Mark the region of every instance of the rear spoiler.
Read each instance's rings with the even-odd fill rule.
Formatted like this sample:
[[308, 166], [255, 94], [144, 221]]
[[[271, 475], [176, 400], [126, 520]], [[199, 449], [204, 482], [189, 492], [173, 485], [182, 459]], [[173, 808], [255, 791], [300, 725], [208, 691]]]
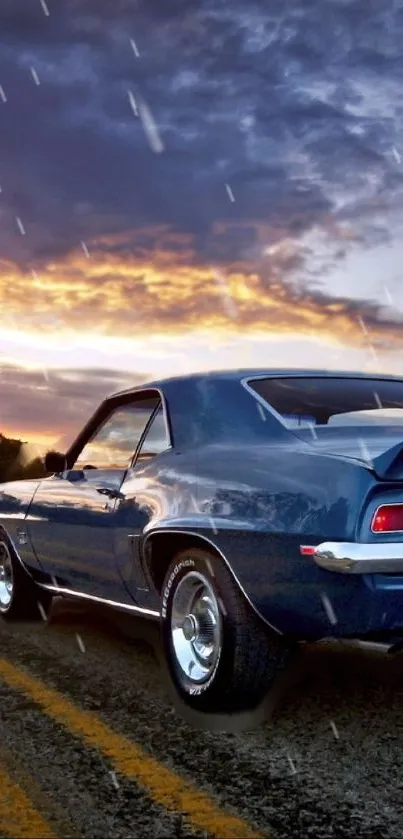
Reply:
[[387, 480], [391, 481], [403, 479], [403, 442], [401, 442], [388, 449], [376, 457], [372, 459], [372, 467], [377, 477], [383, 480]]

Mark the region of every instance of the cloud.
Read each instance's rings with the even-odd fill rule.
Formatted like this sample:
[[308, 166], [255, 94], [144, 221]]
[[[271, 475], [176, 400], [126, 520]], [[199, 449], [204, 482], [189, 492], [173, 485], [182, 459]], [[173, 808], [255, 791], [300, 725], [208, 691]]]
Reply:
[[106, 396], [119, 390], [135, 386], [148, 378], [114, 371], [98, 369], [67, 369], [56, 371], [45, 369], [30, 370], [17, 365], [2, 363], [0, 367], [1, 404], [0, 409], [0, 432], [6, 434], [19, 434], [22, 439], [29, 441], [31, 437], [42, 436], [56, 439], [61, 438], [67, 443], [72, 441], [75, 435], [90, 417], [92, 413]]
[[[400, 110], [402, 14], [368, 9], [361, 3], [328, 2], [326, 22], [320, 0], [307, 5], [299, 1], [267, 7], [256, 0], [204, 1], [197, 5], [174, 1], [164, 9], [154, 1], [108, 3], [54, 2], [49, 18], [44, 17], [39, 4], [16, 4], [7, 0], [0, 10], [3, 36], [0, 58], [1, 79], [9, 99], [2, 109], [0, 155], [8, 160], [2, 178], [5, 213], [0, 240], [1, 252], [24, 265], [34, 259], [64, 254], [82, 240], [128, 227], [165, 225], [195, 237], [198, 255], [215, 257], [214, 225], [221, 220], [244, 224], [260, 220], [271, 229], [274, 241], [281, 228], [295, 236], [333, 213], [360, 221], [361, 212], [377, 214], [386, 200], [402, 200], [402, 169], [393, 153], [401, 138], [402, 118]], [[145, 102], [157, 125], [166, 151], [154, 154], [139, 116], [134, 116], [127, 91]], [[245, 243], [235, 237], [228, 223], [226, 249], [239, 258], [245, 257]], [[27, 235], [21, 238], [14, 218], [23, 220]], [[36, 87], [29, 72], [33, 65], [42, 83]], [[231, 184], [236, 201], [229, 202], [224, 183]], [[135, 37], [141, 58], [134, 56], [129, 37]], [[387, 236], [387, 219], [380, 222]]]
[[[355, 299], [325, 292], [318, 283], [301, 284], [294, 278], [299, 269], [312, 256], [309, 246], [289, 239], [269, 248], [256, 262], [235, 260], [228, 265], [217, 259], [215, 265], [198, 262], [191, 236], [175, 235], [162, 227], [155, 230], [138, 231], [125, 241], [123, 237], [96, 240], [67, 254], [65, 258], [42, 264], [33, 275], [25, 273], [10, 262], [0, 266], [0, 295], [7, 300], [10, 324], [27, 332], [49, 331], [58, 332], [62, 339], [67, 330], [137, 338], [154, 333], [170, 335], [203, 329], [241, 333], [256, 331], [280, 335], [291, 332], [360, 346], [371, 341], [398, 348], [403, 345], [403, 317], [390, 306], [369, 300]], [[27, 306], [27, 286], [31, 289], [29, 310]], [[349, 245], [340, 239], [343, 248]]]
[[[259, 0], [170, 0], [169, 4], [154, 0], [49, 0], [50, 16], [44, 15], [40, 0], [1, 0], [0, 81], [7, 99], [0, 102], [0, 270], [1, 330], [30, 333], [53, 332], [68, 347], [70, 332], [141, 338], [190, 334], [201, 329], [241, 337], [252, 334], [308, 336], [364, 348], [370, 342], [393, 350], [403, 345], [399, 292], [390, 301], [381, 286], [400, 275], [398, 265], [385, 267], [385, 248], [397, 254], [403, 226], [403, 165], [401, 92], [403, 79], [403, 11], [401, 3], [369, 4], [364, 0], [328, 0], [324, 16], [322, 0], [263, 3]], [[53, 391], [37, 389], [42, 375], [4, 368], [8, 390], [3, 421], [20, 427], [29, 395], [33, 428], [50, 428], [59, 422], [53, 395], [64, 392], [63, 379], [52, 378]], [[62, 398], [61, 424], [75, 423], [77, 415]], [[378, 285], [356, 256], [370, 253]], [[75, 384], [77, 396], [87, 408], [86, 385]]]

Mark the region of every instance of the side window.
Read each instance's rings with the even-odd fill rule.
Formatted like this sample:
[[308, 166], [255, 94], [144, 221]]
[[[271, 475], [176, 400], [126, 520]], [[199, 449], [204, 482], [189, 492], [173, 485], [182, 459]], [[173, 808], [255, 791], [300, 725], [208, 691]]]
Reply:
[[162, 404], [160, 404], [143, 441], [136, 459], [136, 463], [145, 461], [168, 449], [170, 445], [170, 441]]
[[139, 398], [117, 408], [110, 413], [83, 448], [74, 465], [74, 469], [94, 468], [125, 469], [129, 466], [136, 448], [147, 424], [159, 401], [159, 396]]

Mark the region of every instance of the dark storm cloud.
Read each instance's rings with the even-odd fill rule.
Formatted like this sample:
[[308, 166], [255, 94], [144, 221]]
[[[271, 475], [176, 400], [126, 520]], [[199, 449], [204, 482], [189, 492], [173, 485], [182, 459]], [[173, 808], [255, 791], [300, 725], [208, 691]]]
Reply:
[[16, 428], [23, 438], [29, 440], [31, 434], [48, 434], [63, 437], [67, 443], [73, 439], [75, 435], [90, 417], [92, 413], [104, 398], [114, 392], [135, 386], [150, 377], [141, 377], [134, 374], [120, 374], [114, 371], [102, 369], [67, 369], [55, 371], [49, 370], [30, 370], [18, 365], [2, 363], [0, 367], [0, 384], [1, 394], [0, 417], [0, 432]]
[[[253, 239], [246, 244], [228, 225], [226, 239], [218, 241], [213, 224], [222, 218], [246, 225], [263, 221], [274, 241], [279, 230], [295, 236], [330, 214], [357, 220], [364, 208], [367, 217], [401, 200], [402, 170], [392, 153], [402, 127], [402, 110], [398, 105], [403, 77], [402, 45], [403, 21], [402, 4], [336, 0], [292, 0], [288, 3], [251, 0], [203, 0], [199, 3], [146, 0], [131, 2], [48, 0], [50, 15], [46, 17], [38, 0], [1, 0], [0, 81], [8, 98], [1, 108], [0, 157], [8, 163], [0, 174], [3, 201], [0, 252], [23, 263], [63, 253], [81, 240], [136, 226], [165, 224], [194, 235], [200, 261], [253, 254]], [[166, 150], [154, 155], [140, 121], [131, 110], [127, 91], [148, 103]], [[237, 200], [230, 202], [224, 185], [229, 182]], [[363, 239], [371, 240], [371, 223], [362, 228]], [[22, 237], [15, 217], [21, 218], [27, 233]], [[36, 69], [41, 85], [36, 86], [29, 68]], [[141, 58], [135, 56], [129, 39], [134, 39]], [[387, 238], [385, 221], [377, 222]]]

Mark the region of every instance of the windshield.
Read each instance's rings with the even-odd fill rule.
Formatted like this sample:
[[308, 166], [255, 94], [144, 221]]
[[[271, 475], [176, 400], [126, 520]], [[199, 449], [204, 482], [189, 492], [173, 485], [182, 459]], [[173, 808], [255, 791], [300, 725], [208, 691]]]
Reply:
[[316, 425], [383, 425], [403, 425], [403, 381], [341, 377], [303, 377], [269, 378], [249, 380], [249, 386], [275, 410], [284, 424], [291, 429]]

